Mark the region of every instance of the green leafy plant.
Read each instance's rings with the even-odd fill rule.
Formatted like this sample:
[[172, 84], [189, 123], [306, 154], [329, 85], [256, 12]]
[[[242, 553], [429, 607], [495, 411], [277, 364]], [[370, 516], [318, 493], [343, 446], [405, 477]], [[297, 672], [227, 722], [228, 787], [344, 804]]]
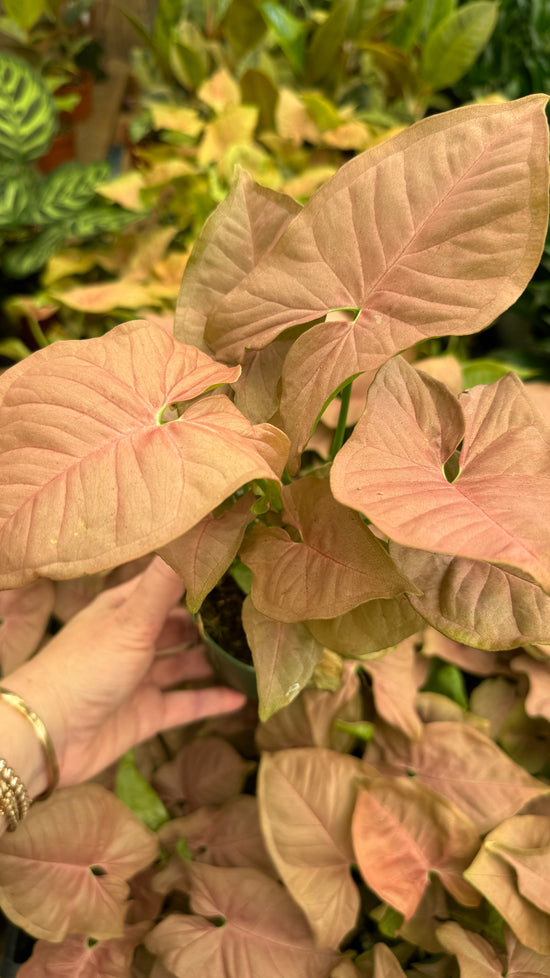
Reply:
[[3, 178], [0, 205], [0, 241], [2, 248], [0, 267], [5, 276], [12, 278], [24, 278], [44, 267], [48, 260], [66, 241], [85, 239], [106, 232], [119, 230], [135, 219], [135, 215], [118, 207], [111, 206], [96, 195], [96, 187], [109, 177], [109, 167], [105, 164], [79, 164], [72, 161], [41, 177], [30, 165], [46, 151], [57, 128], [57, 113], [52, 97], [41, 78], [24, 61], [4, 52], [0, 56], [0, 165]]
[[[84, 24], [96, 0], [31, 0], [22, 4], [7, 0], [3, 0], [0, 16], [0, 33], [8, 37], [13, 53], [25, 60], [42, 76], [51, 91], [55, 92], [67, 83], [76, 81], [82, 76], [83, 68], [97, 67], [97, 42], [86, 32]], [[61, 93], [56, 98], [59, 109], [71, 110], [78, 103], [78, 96]]]
[[[265, 973], [267, 967], [296, 978], [425, 975], [469, 975], [471, 956], [487, 974], [543, 972], [549, 959], [550, 825], [548, 794], [548, 658], [550, 642], [550, 550], [546, 522], [550, 449], [547, 425], [517, 375], [462, 390], [460, 369], [454, 393], [428, 362], [411, 363], [411, 348], [430, 337], [470, 335], [484, 328], [524, 290], [541, 256], [548, 219], [548, 136], [543, 95], [507, 104], [475, 105], [428, 118], [346, 163], [304, 206], [243, 176], [205, 226], [184, 272], [174, 331], [143, 321], [124, 323], [98, 339], [54, 344], [7, 370], [0, 379], [0, 417], [10, 449], [0, 456], [2, 493], [0, 582], [13, 606], [43, 590], [41, 632], [53, 606], [71, 605], [87, 595], [106, 586], [111, 569], [156, 551], [180, 573], [194, 613], [230, 569], [247, 590], [241, 619], [256, 668], [259, 700], [257, 800], [241, 793], [250, 768], [227, 740], [252, 733], [256, 717], [203, 729], [198, 740], [184, 733], [156, 770], [157, 806], [137, 775], [133, 806], [149, 825], [153, 809], [165, 858], [150, 880], [135, 881], [131, 907], [122, 882], [154, 859], [155, 836], [130, 814], [125, 835], [121, 803], [95, 785], [64, 791], [32, 811], [25, 836], [0, 842], [0, 902], [5, 912], [41, 939], [23, 977], [67, 955], [80, 963], [94, 939], [94, 960], [123, 951], [127, 975], [134, 947], [143, 940], [150, 955], [134, 973], [187, 975], [199, 967], [208, 978]], [[66, 818], [87, 835], [84, 865], [77, 835], [64, 853], [57, 834], [44, 832], [39, 866], [31, 848], [34, 829]], [[337, 405], [338, 418], [327, 451], [315, 449], [319, 423]], [[51, 862], [61, 869], [47, 901], [36, 901], [37, 883]], [[132, 761], [125, 760], [119, 779], [125, 800], [131, 800]], [[106, 844], [98, 827], [113, 819], [118, 827]], [[75, 866], [79, 899], [62, 882]], [[23, 652], [12, 638], [10, 667]], [[453, 363], [436, 365], [450, 383]], [[199, 772], [217, 787], [208, 796]], [[29, 413], [28, 390], [40, 411]]]

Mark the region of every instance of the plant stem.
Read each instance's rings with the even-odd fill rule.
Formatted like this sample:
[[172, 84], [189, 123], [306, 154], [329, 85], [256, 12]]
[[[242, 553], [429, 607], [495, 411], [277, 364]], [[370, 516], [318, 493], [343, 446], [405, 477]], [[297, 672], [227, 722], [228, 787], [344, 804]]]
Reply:
[[28, 322], [33, 337], [40, 348], [45, 348], [50, 345], [40, 326], [39, 322], [30, 316]]
[[347, 418], [351, 396], [352, 380], [341, 390], [341, 406], [337, 426], [333, 438], [330, 454], [331, 459], [334, 459], [344, 442], [345, 431], [347, 423]]

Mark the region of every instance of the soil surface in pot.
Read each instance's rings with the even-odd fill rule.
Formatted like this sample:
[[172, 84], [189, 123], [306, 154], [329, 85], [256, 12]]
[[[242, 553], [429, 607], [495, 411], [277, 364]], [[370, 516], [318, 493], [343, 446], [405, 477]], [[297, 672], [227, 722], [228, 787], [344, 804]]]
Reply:
[[240, 588], [229, 574], [208, 594], [200, 609], [200, 612], [205, 630], [216, 643], [238, 660], [252, 666], [252, 659], [241, 619], [242, 606], [245, 596]]

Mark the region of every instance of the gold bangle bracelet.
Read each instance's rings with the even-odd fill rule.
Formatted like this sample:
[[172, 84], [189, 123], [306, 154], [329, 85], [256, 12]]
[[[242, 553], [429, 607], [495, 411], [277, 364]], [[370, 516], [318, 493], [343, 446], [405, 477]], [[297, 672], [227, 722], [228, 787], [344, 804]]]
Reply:
[[17, 695], [4, 687], [0, 686], [0, 697], [24, 716], [33, 727], [41, 743], [44, 752], [48, 777], [48, 788], [38, 797], [42, 799], [48, 798], [59, 782], [59, 769], [54, 746], [43, 722], [37, 714]]

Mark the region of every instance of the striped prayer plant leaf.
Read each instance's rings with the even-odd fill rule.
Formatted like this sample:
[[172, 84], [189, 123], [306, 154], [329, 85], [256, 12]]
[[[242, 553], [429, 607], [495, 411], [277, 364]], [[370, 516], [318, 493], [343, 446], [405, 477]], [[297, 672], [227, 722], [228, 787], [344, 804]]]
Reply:
[[95, 188], [109, 178], [110, 168], [108, 164], [103, 162], [87, 164], [82, 164], [73, 161], [63, 164], [53, 171], [40, 183], [37, 195], [28, 212], [29, 223], [43, 225], [56, 224], [71, 218], [90, 202], [95, 194]]
[[13, 161], [29, 162], [38, 158], [46, 151], [57, 129], [57, 112], [53, 98], [40, 76], [27, 64], [11, 54], [2, 51], [0, 55], [0, 158]]

